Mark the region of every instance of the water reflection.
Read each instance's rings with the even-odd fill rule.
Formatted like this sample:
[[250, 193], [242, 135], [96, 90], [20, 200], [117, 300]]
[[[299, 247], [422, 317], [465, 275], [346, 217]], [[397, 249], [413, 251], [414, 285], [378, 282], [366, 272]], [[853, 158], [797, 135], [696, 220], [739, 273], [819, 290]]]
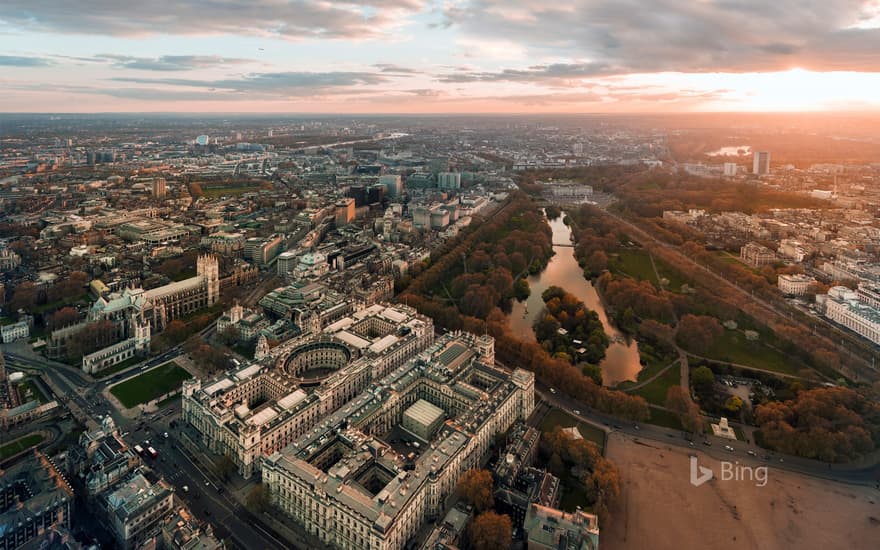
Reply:
[[512, 312], [508, 319], [513, 333], [524, 340], [535, 341], [532, 325], [537, 316], [543, 308], [542, 292], [551, 286], [558, 286], [575, 295], [597, 314], [612, 342], [607, 350], [605, 359], [600, 363], [604, 385], [613, 385], [626, 380], [635, 380], [640, 369], [638, 347], [634, 339], [625, 340], [622, 335], [608, 320], [606, 313], [597, 293], [590, 281], [586, 279], [574, 255], [571, 238], [571, 230], [562, 221], [564, 214], [557, 219], [549, 222], [553, 234], [554, 254], [545, 270], [537, 276], [527, 278], [532, 292], [526, 302], [514, 302]]

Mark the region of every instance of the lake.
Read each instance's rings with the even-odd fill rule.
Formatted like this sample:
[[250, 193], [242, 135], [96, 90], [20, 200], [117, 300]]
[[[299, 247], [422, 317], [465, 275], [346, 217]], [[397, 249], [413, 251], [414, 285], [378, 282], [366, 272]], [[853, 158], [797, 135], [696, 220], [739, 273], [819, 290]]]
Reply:
[[551, 286], [559, 286], [585, 303], [588, 308], [596, 311], [607, 335], [612, 341], [601, 364], [604, 385], [611, 386], [626, 380], [635, 381], [641, 368], [637, 342], [633, 339], [628, 339], [610, 323], [596, 290], [585, 276], [574, 255], [571, 238], [571, 229], [562, 222], [565, 215], [564, 211], [559, 218], [549, 222], [553, 235], [554, 254], [544, 271], [527, 279], [532, 293], [525, 302], [514, 302], [512, 311], [508, 318], [509, 325], [516, 336], [528, 341], [535, 341], [532, 325], [544, 306], [541, 296], [544, 290]]

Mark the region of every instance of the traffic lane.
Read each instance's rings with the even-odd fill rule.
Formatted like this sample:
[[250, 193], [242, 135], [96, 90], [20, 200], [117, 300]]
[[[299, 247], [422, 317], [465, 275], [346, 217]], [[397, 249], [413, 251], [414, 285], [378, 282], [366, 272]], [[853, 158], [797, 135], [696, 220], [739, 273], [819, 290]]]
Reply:
[[[833, 465], [790, 455], [780, 456], [776, 452], [761, 448], [742, 441], [736, 441], [705, 435], [693, 438], [685, 432], [653, 425], [628, 422], [590, 410], [582, 411], [580, 415], [575, 415], [573, 410], [584, 405], [567, 396], [552, 393], [544, 394], [540, 390], [538, 394], [549, 403], [585, 420], [592, 419], [594, 424], [598, 421], [618, 432], [634, 438], [642, 437], [656, 441], [665, 441], [676, 446], [695, 449], [699, 447], [708, 455], [720, 460], [732, 458], [760, 465], [774, 464], [777, 468], [794, 472], [843, 482], [865, 484], [876, 483], [880, 474], [880, 466], [854, 470], [850, 469], [837, 469]], [[732, 452], [725, 449], [726, 444], [733, 448]], [[704, 445], [702, 441], [709, 441], [713, 445]], [[751, 449], [755, 454], [748, 454]]]

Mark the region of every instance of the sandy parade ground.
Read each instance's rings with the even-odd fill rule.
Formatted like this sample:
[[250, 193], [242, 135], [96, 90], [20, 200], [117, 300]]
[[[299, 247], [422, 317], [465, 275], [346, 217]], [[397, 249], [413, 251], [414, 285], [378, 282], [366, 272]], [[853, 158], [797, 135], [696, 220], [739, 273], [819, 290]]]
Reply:
[[[702, 453], [700, 448], [689, 450], [669, 446], [657, 441], [639, 441], [617, 434], [611, 434], [607, 456], [618, 466], [622, 480], [621, 495], [612, 511], [611, 524], [602, 529], [600, 541], [602, 550], [703, 548], [716, 550], [777, 549], [871, 549], [880, 547], [880, 493], [877, 489], [832, 482], [776, 469], [770, 464], [765, 487], [760, 487], [758, 480], [719, 480], [720, 463]], [[693, 453], [697, 454], [699, 465], [712, 468], [716, 478], [698, 487], [691, 485], [689, 456]]]

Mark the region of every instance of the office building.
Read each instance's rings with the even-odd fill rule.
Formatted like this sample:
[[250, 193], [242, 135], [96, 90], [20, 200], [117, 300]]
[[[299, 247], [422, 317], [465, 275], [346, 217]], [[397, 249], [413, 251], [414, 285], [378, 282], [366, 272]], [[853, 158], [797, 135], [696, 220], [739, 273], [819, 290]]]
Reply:
[[389, 198], [394, 199], [398, 198], [402, 192], [402, 180], [400, 175], [391, 175], [387, 174], [379, 177], [378, 183], [385, 186], [387, 195]]
[[766, 151], [755, 151], [753, 155], [753, 174], [758, 175], [768, 175], [770, 172], [770, 153]]
[[[354, 550], [389, 550], [407, 547], [424, 524], [442, 518], [449, 498], [463, 472], [480, 465], [496, 436], [504, 432], [518, 420], [526, 420], [534, 408], [534, 373], [518, 369], [509, 372], [494, 365], [494, 338], [459, 332], [444, 335], [428, 349], [372, 382], [330, 414], [323, 416], [321, 422], [289, 445], [263, 460], [262, 479], [268, 488], [272, 504], [329, 547]], [[394, 437], [406, 411], [422, 399], [444, 412], [448, 420], [440, 425], [430, 444], [408, 447]]]
[[433, 323], [405, 305], [377, 305], [360, 310], [310, 334], [292, 340], [272, 350], [275, 354], [261, 361], [207, 380], [190, 380], [183, 383], [183, 419], [189, 426], [190, 441], [219, 455], [224, 454], [231, 457], [243, 477], [248, 478], [260, 470], [260, 458], [279, 451], [316, 426], [321, 420], [365, 390], [370, 383], [384, 376], [427, 347], [433, 340]]
[[457, 172], [440, 172], [437, 176], [437, 184], [440, 189], [461, 189], [461, 174]]
[[153, 198], [160, 199], [164, 199], [166, 195], [166, 182], [165, 178], [159, 178], [152, 179], [151, 189]]
[[527, 548], [531, 550], [599, 550], [599, 537], [598, 516], [578, 510], [572, 513], [568, 513], [536, 504], [531, 504], [527, 512], [524, 524], [526, 534]]
[[730, 162], [725, 162], [723, 165], [723, 175], [726, 177], [733, 177], [737, 175], [737, 164]]
[[343, 198], [336, 202], [335, 217], [336, 227], [342, 227], [347, 225], [353, 221], [355, 217], [355, 199], [351, 198]]

